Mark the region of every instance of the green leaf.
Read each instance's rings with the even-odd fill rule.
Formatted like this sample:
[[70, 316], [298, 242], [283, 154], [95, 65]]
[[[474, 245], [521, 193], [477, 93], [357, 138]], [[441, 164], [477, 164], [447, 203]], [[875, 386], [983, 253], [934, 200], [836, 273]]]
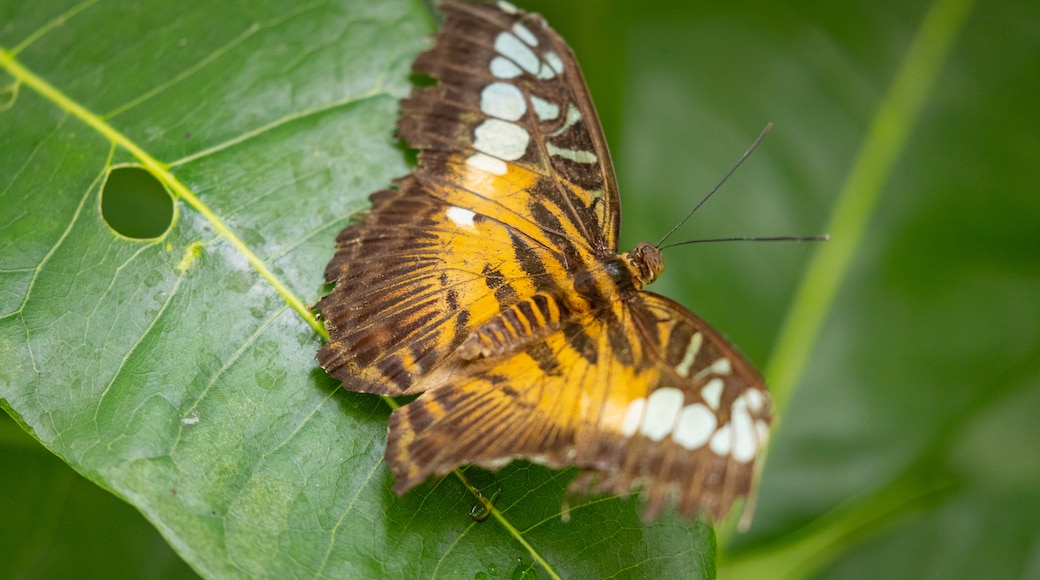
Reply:
[[[0, 229], [0, 401], [25, 429], [76, 471], [137, 507], [193, 569], [208, 577], [576, 576], [714, 574], [712, 527], [664, 519], [646, 527], [638, 521], [638, 501], [607, 498], [572, 506], [570, 523], [560, 522], [561, 495], [570, 476], [519, 463], [497, 473], [501, 490], [493, 520], [478, 524], [469, 515], [476, 500], [457, 477], [444, 478], [397, 499], [382, 457], [389, 406], [379, 398], [344, 392], [314, 362], [321, 329], [308, 308], [324, 290], [322, 273], [337, 233], [371, 193], [408, 171], [405, 155], [391, 136], [399, 98], [409, 91], [408, 69], [431, 29], [429, 15], [410, 3], [327, 2], [173, 6], [86, 2], [76, 5], [18, 3], [5, 8], [0, 65], [7, 74], [0, 157], [4, 214]], [[175, 199], [172, 225], [158, 237], [140, 240], [120, 235], [105, 221], [114, 202], [103, 203], [110, 169], [133, 164], [149, 170]], [[46, 542], [27, 542], [16, 572], [45, 570]]]
[[2, 572], [8, 577], [29, 578], [192, 578], [196, 576], [151, 525], [132, 507], [78, 475], [58, 458], [48, 452], [4, 414], [0, 414], [0, 490], [4, 514], [0, 526], [0, 544], [3, 548]]

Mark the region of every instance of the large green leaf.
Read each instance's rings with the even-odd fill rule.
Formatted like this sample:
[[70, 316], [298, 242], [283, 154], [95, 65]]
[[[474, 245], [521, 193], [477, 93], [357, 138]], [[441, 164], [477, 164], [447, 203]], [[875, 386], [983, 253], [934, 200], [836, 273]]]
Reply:
[[[380, 400], [338, 391], [312, 361], [320, 339], [304, 308], [318, 297], [333, 237], [368, 194], [408, 168], [391, 135], [397, 99], [408, 91], [407, 66], [434, 24], [422, 7], [404, 2], [147, 6], [115, 2], [0, 3], [1, 68], [47, 84], [14, 83], [0, 97], [0, 403], [49, 450], [141, 511], [195, 570], [211, 576], [501, 576], [556, 573], [566, 577], [714, 575], [714, 540], [709, 526], [640, 525], [636, 500], [597, 500], [559, 521], [559, 498], [569, 476], [518, 464], [498, 473], [500, 520], [472, 521], [473, 496], [452, 476], [395, 499], [381, 458], [388, 407]], [[751, 533], [734, 538], [720, 577], [1036, 577], [1040, 468], [1034, 452], [1040, 397], [1040, 243], [1035, 96], [1040, 93], [1040, 6], [1024, 2], [979, 4], [963, 26], [947, 22], [954, 48], [930, 56], [936, 84], [922, 83], [922, 108], [885, 126], [883, 111], [934, 7], [926, 2], [668, 4], [603, 1], [521, 3], [542, 13], [577, 49], [613, 147], [625, 209], [624, 245], [658, 237], [715, 182], [767, 120], [777, 125], [765, 144], [679, 237], [820, 233], [847, 192], [872, 181], [881, 199], [849, 212], [866, 227], [861, 243], [849, 225], [828, 231], [837, 242], [854, 239], [843, 266], [823, 273], [838, 293], [821, 329], [783, 323], [814, 248], [796, 245], [717, 245], [668, 250], [669, 270], [655, 289], [674, 296], [722, 329], [789, 392], [782, 360], [766, 366], [773, 348], [818, 340], [775, 436]], [[155, 548], [147, 537], [126, 538], [126, 511], [78, 493], [37, 447], [3, 436], [3, 497], [19, 505], [0, 519], [0, 552], [12, 545], [20, 558], [1, 558], [14, 574], [61, 575], [56, 555], [80, 553], [102, 519], [113, 556]], [[175, 224], [160, 239], [140, 242], [114, 236], [99, 216], [99, 192], [108, 167], [153, 161], [177, 197]], [[891, 163], [853, 172], [867, 142], [897, 136]], [[147, 575], [184, 573], [159, 555]]]
[[[4, 115], [3, 155], [3, 301], [0, 313], [0, 395], [10, 413], [43, 444], [79, 472], [138, 507], [194, 569], [208, 576], [393, 576], [514, 574], [601, 576], [625, 570], [644, 575], [711, 574], [714, 536], [706, 524], [640, 523], [635, 501], [610, 499], [572, 507], [570, 524], [559, 521], [561, 492], [569, 475], [518, 464], [498, 474], [498, 510], [487, 524], [470, 519], [474, 498], [455, 477], [431, 483], [401, 499], [394, 498], [382, 456], [389, 408], [381, 398], [345, 393], [318, 368], [313, 357], [321, 339], [308, 307], [323, 292], [322, 275], [335, 235], [368, 194], [409, 169], [392, 136], [397, 99], [409, 91], [408, 68], [432, 26], [426, 12], [404, 2], [274, 3], [151, 7], [92, 2], [70, 7], [23, 3], [4, 22], [2, 64], [14, 83]], [[138, 241], [114, 234], [99, 210], [108, 170], [126, 162], [150, 169], [176, 198], [174, 224], [157, 238]], [[14, 573], [44, 569], [26, 557]]]

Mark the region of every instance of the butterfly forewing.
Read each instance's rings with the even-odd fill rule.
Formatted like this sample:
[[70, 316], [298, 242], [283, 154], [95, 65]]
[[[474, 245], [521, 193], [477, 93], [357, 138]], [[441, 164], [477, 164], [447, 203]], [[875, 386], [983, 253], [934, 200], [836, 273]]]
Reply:
[[[565, 253], [571, 245], [584, 245], [587, 249], [616, 251], [619, 207], [612, 165], [592, 103], [573, 55], [563, 40], [537, 14], [511, 13], [486, 5], [448, 2], [440, 6], [447, 16], [433, 49], [419, 56], [413, 69], [438, 80], [436, 85], [415, 90], [404, 102], [399, 130], [409, 144], [420, 149], [420, 164], [430, 173], [447, 175], [448, 180], [468, 175], [475, 205], [495, 204], [504, 192], [526, 191], [528, 196], [515, 197], [500, 210], [513, 214], [507, 220], [525, 222], [550, 234], [551, 243], [559, 244]], [[553, 216], [560, 224], [533, 221], [539, 214]]]
[[398, 493], [465, 463], [497, 468], [519, 456], [552, 467], [583, 467], [574, 489], [623, 494], [640, 488], [647, 499], [646, 515], [655, 516], [673, 499], [681, 513], [691, 518], [698, 510], [721, 518], [735, 498], [749, 493], [756, 455], [764, 444], [770, 420], [769, 401], [762, 380], [747, 361], [718, 333], [676, 302], [641, 290], [664, 268], [658, 251], [647, 243], [629, 254], [617, 255], [619, 204], [609, 153], [577, 63], [565, 42], [537, 15], [524, 13], [503, 2], [491, 5], [443, 2], [446, 18], [431, 50], [419, 56], [413, 69], [436, 80], [404, 100], [399, 134], [419, 152], [419, 167], [393, 189], [372, 194], [373, 208], [341, 233], [325, 277], [336, 289], [317, 304], [331, 337], [318, 356], [323, 367], [352, 390], [392, 395], [423, 394], [392, 414], [386, 455]]
[[506, 12], [490, 5], [444, 3], [447, 18], [431, 50], [419, 56], [413, 69], [438, 80], [434, 86], [415, 89], [404, 103], [398, 130], [409, 145], [419, 149], [420, 168], [398, 183], [398, 189], [373, 195], [373, 208], [337, 238], [338, 251], [326, 269], [326, 279], [338, 288], [318, 304], [332, 340], [318, 354], [323, 367], [351, 389], [389, 395], [409, 394], [433, 385], [416, 386], [418, 381], [440, 365], [465, 337], [504, 308], [538, 291], [565, 292], [573, 269], [617, 248], [618, 200], [609, 158], [585, 85], [567, 46], [538, 15]]

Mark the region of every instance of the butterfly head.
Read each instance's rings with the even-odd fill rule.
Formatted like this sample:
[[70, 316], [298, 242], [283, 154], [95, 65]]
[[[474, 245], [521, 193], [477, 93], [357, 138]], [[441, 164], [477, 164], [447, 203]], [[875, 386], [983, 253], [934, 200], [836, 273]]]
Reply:
[[653, 282], [664, 270], [664, 261], [659, 249], [654, 244], [647, 242], [643, 242], [638, 244], [633, 251], [623, 254], [624, 259], [631, 265], [637, 274], [638, 279], [643, 287]]

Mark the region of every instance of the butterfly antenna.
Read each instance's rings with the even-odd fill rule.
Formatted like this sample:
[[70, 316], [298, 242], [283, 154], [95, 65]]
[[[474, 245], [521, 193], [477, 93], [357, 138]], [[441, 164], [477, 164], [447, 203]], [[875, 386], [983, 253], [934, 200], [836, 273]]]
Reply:
[[689, 213], [660, 239], [656, 246], [660, 249], [662, 243], [690, 219], [695, 212], [717, 191], [752, 153], [757, 147], [772, 127], [772, 123], [769, 122], [754, 141], [739, 159], [718, 183]]
[[734, 237], [692, 240], [674, 243], [663, 246], [658, 246], [659, 250], [678, 246], [698, 243], [721, 242], [747, 241], [766, 242], [775, 242], [779, 241], [788, 242], [810, 242], [829, 241], [830, 235], [807, 236], [791, 236], [769, 237]]

